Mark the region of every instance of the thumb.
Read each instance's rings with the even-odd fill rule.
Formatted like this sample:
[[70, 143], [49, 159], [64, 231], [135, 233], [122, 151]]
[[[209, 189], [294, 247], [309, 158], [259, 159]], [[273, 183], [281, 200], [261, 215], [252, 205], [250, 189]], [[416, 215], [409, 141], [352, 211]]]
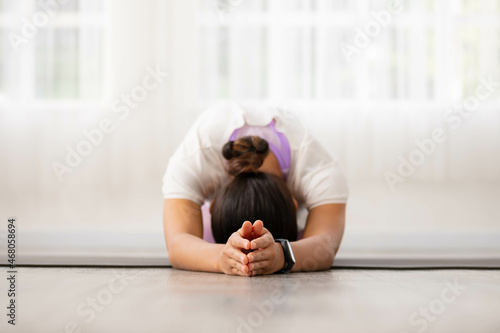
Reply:
[[242, 237], [250, 241], [252, 240], [252, 225], [250, 221], [245, 221], [242, 225], [240, 233], [241, 237]]
[[254, 239], [259, 237], [262, 236], [264, 227], [263, 222], [260, 220], [256, 220], [253, 225], [253, 237]]

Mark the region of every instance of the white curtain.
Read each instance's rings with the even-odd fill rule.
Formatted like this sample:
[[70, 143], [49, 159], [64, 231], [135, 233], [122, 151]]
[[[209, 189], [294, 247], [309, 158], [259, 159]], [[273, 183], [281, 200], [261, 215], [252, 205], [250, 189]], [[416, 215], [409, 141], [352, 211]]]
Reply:
[[[354, 245], [373, 250], [395, 242], [422, 249], [427, 246], [466, 247], [474, 242], [487, 248], [500, 239], [500, 216], [495, 203], [500, 196], [500, 63], [499, 57], [500, 5], [497, 1], [482, 0], [476, 1], [441, 0], [437, 1], [400, 1], [401, 10], [394, 12], [388, 6], [398, 1], [256, 0], [252, 1], [200, 1], [199, 29], [200, 99], [202, 107], [221, 99], [240, 99], [276, 105], [298, 114], [330, 152], [338, 157], [347, 174], [351, 189], [344, 249]], [[391, 187], [386, 177], [388, 172], [397, 175], [403, 163], [424, 153], [416, 142], [425, 143], [430, 151], [412, 173]], [[456, 106], [474, 96], [479, 85], [482, 92], [491, 89], [489, 96], [469, 113], [462, 116]], [[368, 46], [359, 46], [360, 30], [366, 35], [371, 26]], [[341, 48], [347, 44], [359, 47], [348, 59]], [[437, 129], [447, 138], [438, 143], [428, 143]], [[390, 13], [390, 23], [380, 24], [381, 12]], [[485, 86], [482, 80], [497, 82], [495, 87]], [[480, 237], [486, 235], [495, 235], [490, 240]]]
[[[190, 75], [192, 66], [188, 61], [180, 65], [180, 59], [196, 55], [189, 49], [192, 38], [187, 30], [179, 31], [173, 24], [188, 17], [184, 12], [193, 12], [191, 6], [180, 2], [161, 1], [111, 0], [106, 2], [101, 14], [85, 10], [81, 0], [75, 32], [77, 47], [67, 46], [67, 52], [82, 52], [89, 49], [86, 45], [103, 39], [102, 54], [80, 54], [79, 62], [88, 64], [80, 73], [81, 84], [69, 77], [62, 80], [65, 84], [72, 84], [79, 89], [74, 96], [58, 98], [53, 96], [37, 98], [35, 93], [28, 99], [24, 93], [29, 90], [38, 91], [49, 86], [51, 82], [16, 82], [33, 62], [27, 60], [36, 45], [50, 46], [39, 33], [15, 53], [7, 37], [9, 32], [20, 31], [23, 9], [13, 6], [8, 14], [14, 25], [0, 29], [2, 47], [0, 78], [5, 89], [1, 91], [0, 114], [0, 216], [14, 216], [18, 219], [22, 253], [61, 252], [65, 245], [82, 249], [94, 246], [110, 250], [119, 245], [126, 249], [134, 246], [130, 241], [140, 248], [164, 246], [162, 222], [162, 204], [161, 183], [168, 159], [197, 115], [196, 100], [188, 85], [195, 80]], [[136, 106], [124, 108], [127, 104], [121, 99], [135, 92], [140, 98], [144, 79], [148, 76], [147, 84], [154, 87]], [[96, 133], [94, 140], [101, 143], [89, 145], [82, 142], [90, 141], [83, 132], [101, 131], [103, 118], [108, 130], [110, 120], [114, 126], [111, 133], [103, 134], [102, 141]], [[80, 149], [86, 153], [90, 149], [88, 156], [81, 156], [81, 163], [68, 169], [61, 168], [61, 164], [67, 166], [68, 153]], [[82, 25], [93, 20], [102, 14], [102, 29], [80, 29]], [[102, 63], [97, 65], [101, 79], [96, 83], [89, 79], [95, 69], [86, 57], [99, 62], [102, 55]], [[62, 25], [69, 15], [60, 8], [50, 25]], [[99, 91], [89, 97], [84, 93], [92, 90], [92, 85], [99, 85]], [[71, 56], [60, 51], [54, 57], [66, 55], [65, 61], [71, 61]], [[153, 80], [151, 72], [159, 72], [160, 82]], [[41, 69], [49, 71], [49, 58], [46, 63], [40, 64]], [[75, 235], [68, 244], [64, 237]], [[137, 236], [118, 239], [128, 234]], [[39, 68], [31, 68], [33, 76]], [[58, 171], [54, 171], [54, 163], [58, 163]], [[37, 10], [32, 8], [28, 18]], [[123, 109], [115, 113], [113, 107]], [[174, 9], [180, 16], [173, 16]], [[100, 33], [97, 39], [93, 34]]]
[[[50, 24], [70, 27], [52, 36], [42, 31], [16, 53], [8, 38], [9, 32], [20, 31], [23, 17], [37, 9], [3, 0], [0, 10], [0, 216], [18, 218], [22, 254], [33, 256], [33, 263], [45, 256], [95, 248], [99, 255], [119, 249], [124, 256], [133, 256], [135, 252], [156, 249], [160, 258], [165, 255], [161, 215], [162, 209], [161, 181], [168, 159], [202, 109], [222, 99], [244, 99], [280, 106], [298, 114], [327, 148], [340, 159], [350, 183], [351, 191], [344, 249], [373, 249], [384, 246], [420, 248], [428, 232], [440, 232], [444, 238], [432, 238], [433, 246], [439, 246], [450, 232], [462, 232], [466, 242], [473, 233], [495, 235], [482, 245], [492, 244], [499, 232], [497, 202], [500, 192], [500, 110], [497, 91], [454, 131], [442, 119], [442, 113], [452, 102], [474, 91], [474, 83], [455, 89], [455, 78], [471, 75], [470, 83], [492, 74], [499, 82], [498, 21], [493, 18], [459, 28], [452, 45], [461, 49], [436, 59], [458, 60], [460, 71], [446, 63], [432, 62], [431, 66], [437, 74], [434, 81], [421, 73], [427, 68], [418, 54], [425, 52], [416, 46], [421, 31], [403, 28], [421, 20], [418, 8], [378, 37], [373, 49], [367, 49], [355, 66], [347, 66], [338, 51], [338, 44], [353, 37], [353, 23], [362, 24], [371, 17], [345, 13], [337, 16], [336, 10], [368, 8], [367, 1], [338, 2], [320, 1], [253, 1], [107, 0], [100, 17], [97, 2], [79, 1], [78, 21], [73, 19], [71, 6], [56, 16]], [[392, 193], [384, 178], [384, 172], [398, 169], [398, 156], [406, 157], [416, 148], [414, 140], [427, 138], [440, 126], [450, 136], [424, 164]], [[101, 129], [104, 118], [111, 120], [115, 126], [70, 173], [63, 173], [61, 182], [54, 171], [54, 161], [65, 165], [69, 150], [76, 150], [87, 139], [83, 132]], [[145, 77], [155, 70], [169, 74], [123, 119], [124, 111], [113, 113], [113, 106], [124, 106], [123, 95], [138, 93]], [[64, 73], [81, 73], [77, 83], [49, 68], [52, 57], [79, 58], [79, 68]], [[36, 50], [58, 42], [78, 43], [78, 47], [54, 49], [36, 62], [31, 58]], [[456, 30], [449, 18], [443, 29], [427, 31], [437, 44], [446, 39], [447, 29]], [[399, 58], [394, 66], [387, 66], [389, 50], [384, 46], [396, 47]], [[74, 84], [63, 88], [60, 96], [49, 89], [57, 80]], [[342, 26], [340, 35], [331, 24], [332, 16]], [[447, 13], [454, 1], [440, 1]], [[397, 236], [381, 238], [381, 234], [395, 232]], [[472, 54], [464, 49], [481, 45]], [[441, 16], [431, 15], [431, 19], [441, 22]], [[491, 13], [498, 13], [498, 6], [492, 6]], [[315, 9], [325, 9], [311, 16]], [[42, 77], [42, 82], [29, 78]]]
[[[441, 0], [432, 2], [416, 1], [309, 1], [263, 0], [259, 1], [217, 1], [218, 7], [211, 6], [209, 2], [201, 1], [200, 30], [200, 100], [207, 104], [220, 99], [248, 99], [275, 104], [303, 114], [305, 120], [340, 158], [352, 181], [382, 180], [385, 172], [397, 169], [400, 155], [406, 158], [417, 147], [414, 141], [430, 138], [434, 129], [441, 128], [447, 133], [447, 140], [438, 146], [434, 155], [412, 175], [411, 180], [425, 183], [472, 182], [500, 182], [500, 87], [496, 87], [473, 112], [454, 121], [443, 120], [449, 109], [457, 110], [456, 103], [463, 103], [469, 96], [473, 96], [483, 80], [500, 81], [500, 44], [497, 36], [500, 31], [500, 3], [488, 0], [472, 1]], [[355, 42], [359, 32], [378, 25], [380, 29], [370, 39], [367, 47], [361, 47], [346, 60], [342, 45], [358, 46]], [[390, 15], [386, 27], [374, 18], [382, 12]], [[389, 3], [401, 3], [400, 13], [391, 11]]]

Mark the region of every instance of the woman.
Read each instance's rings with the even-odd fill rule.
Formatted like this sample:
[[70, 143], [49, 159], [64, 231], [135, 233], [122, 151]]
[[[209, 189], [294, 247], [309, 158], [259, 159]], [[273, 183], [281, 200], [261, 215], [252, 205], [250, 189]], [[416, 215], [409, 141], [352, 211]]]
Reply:
[[164, 209], [164, 229], [170, 262], [176, 268], [249, 276], [292, 271], [307, 271], [327, 269], [331, 267], [343, 236], [348, 188], [344, 174], [336, 159], [327, 152], [295, 116], [275, 108], [260, 108], [233, 103], [225, 103], [208, 109], [199, 116], [169, 161], [163, 181]]

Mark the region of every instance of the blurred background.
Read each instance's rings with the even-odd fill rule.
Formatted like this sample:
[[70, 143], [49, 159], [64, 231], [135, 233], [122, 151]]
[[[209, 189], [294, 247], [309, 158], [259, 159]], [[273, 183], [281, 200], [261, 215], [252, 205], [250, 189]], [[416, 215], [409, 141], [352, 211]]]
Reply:
[[[206, 108], [221, 101], [234, 100], [276, 106], [298, 115], [325, 147], [341, 161], [350, 185], [346, 230], [339, 258], [376, 257], [471, 257], [500, 256], [500, 7], [500, 0], [437, 0], [433, 1], [313, 0], [70, 0], [64, 1], [0, 0], [0, 218], [16, 217], [18, 221], [20, 263], [165, 263], [167, 259], [163, 236], [161, 182], [168, 160], [198, 115]], [[416, 143], [432, 139], [434, 130], [441, 130], [446, 139], [433, 143], [429, 155]], [[401, 177], [402, 163], [413, 159], [413, 172]], [[6, 228], [0, 229], [0, 238], [5, 243]]]

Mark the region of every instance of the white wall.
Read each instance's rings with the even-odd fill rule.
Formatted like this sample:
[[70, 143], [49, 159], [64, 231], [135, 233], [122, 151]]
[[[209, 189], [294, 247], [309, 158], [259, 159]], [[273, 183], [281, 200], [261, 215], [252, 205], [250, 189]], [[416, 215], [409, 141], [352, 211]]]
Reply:
[[[155, 254], [161, 261], [165, 257], [161, 216], [162, 212], [161, 179], [169, 158], [202, 108], [198, 99], [198, 58], [204, 55], [197, 52], [196, 5], [194, 1], [127, 1], [109, 1], [106, 51], [107, 103], [98, 107], [83, 104], [23, 105], [22, 100], [0, 106], [0, 218], [18, 217], [21, 253], [28, 263], [42, 262], [51, 256], [61, 259], [61, 253], [76, 253], [82, 258], [92, 251], [91, 259], [108, 254], [126, 257], [145, 252], [144, 257]], [[298, 114], [328, 149], [339, 158], [347, 174], [351, 188], [344, 251], [345, 255], [378, 249], [409, 252], [424, 248], [454, 250], [468, 247], [478, 250], [491, 249], [500, 233], [500, 212], [497, 208], [500, 190], [500, 116], [498, 104], [485, 103], [456, 130], [450, 130], [441, 117], [445, 105], [404, 105], [404, 113], [398, 107], [379, 105], [377, 112], [366, 112], [362, 103], [310, 104], [280, 101], [279, 104]], [[384, 172], [397, 170], [399, 156], [407, 156], [416, 148], [414, 140], [428, 138], [432, 129], [440, 127], [450, 135], [414, 174], [392, 192], [384, 179]], [[103, 117], [111, 118], [117, 126], [71, 173], [63, 175], [63, 182], [58, 180], [50, 164], [55, 161], [64, 162], [68, 146], [73, 148], [85, 138], [81, 131], [94, 129]], [[168, 71], [168, 77], [124, 120], [111, 111], [110, 103], [142, 82], [148, 66]], [[0, 229], [0, 236], [5, 237], [5, 229]]]

